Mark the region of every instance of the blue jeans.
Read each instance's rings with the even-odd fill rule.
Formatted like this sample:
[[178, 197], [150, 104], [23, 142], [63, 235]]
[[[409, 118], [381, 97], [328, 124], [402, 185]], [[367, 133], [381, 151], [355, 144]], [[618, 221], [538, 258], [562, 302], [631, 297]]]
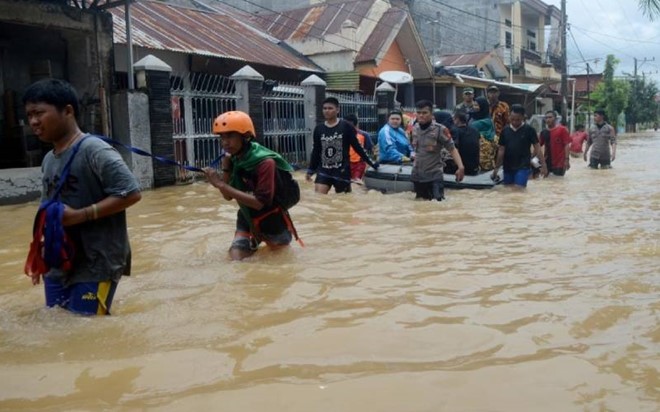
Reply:
[[513, 171], [504, 171], [503, 178], [503, 184], [507, 185], [514, 184], [522, 187], [526, 187], [530, 174], [531, 169], [520, 169]]

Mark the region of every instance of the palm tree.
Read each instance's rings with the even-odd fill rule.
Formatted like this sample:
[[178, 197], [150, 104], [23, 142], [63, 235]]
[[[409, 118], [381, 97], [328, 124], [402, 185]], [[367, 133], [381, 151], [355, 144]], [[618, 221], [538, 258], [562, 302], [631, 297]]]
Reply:
[[640, 9], [646, 15], [652, 20], [657, 17], [660, 17], [660, 0], [638, 0]]

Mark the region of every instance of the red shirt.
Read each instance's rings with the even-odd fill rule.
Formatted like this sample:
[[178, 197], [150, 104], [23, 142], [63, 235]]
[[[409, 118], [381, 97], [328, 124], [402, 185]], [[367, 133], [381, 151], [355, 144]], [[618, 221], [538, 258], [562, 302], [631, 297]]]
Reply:
[[570, 151], [574, 153], [582, 153], [583, 151], [583, 143], [588, 139], [588, 135], [585, 131], [579, 132], [579, 131], [574, 133], [571, 137], [572, 141], [571, 144]]
[[[566, 127], [559, 125], [549, 130], [550, 134], [550, 149], [551, 165], [549, 165], [549, 169], [564, 169], [566, 164], [566, 158], [567, 154], [565, 150], [568, 144], [572, 143], [572, 140]], [[546, 145], [542, 133], [540, 141], [540, 145], [542, 146]]]

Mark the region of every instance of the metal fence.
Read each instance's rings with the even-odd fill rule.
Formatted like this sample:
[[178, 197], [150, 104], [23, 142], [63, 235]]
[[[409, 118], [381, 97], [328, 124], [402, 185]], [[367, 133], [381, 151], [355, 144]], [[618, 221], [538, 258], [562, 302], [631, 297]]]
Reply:
[[296, 84], [280, 84], [264, 92], [263, 101], [263, 123], [264, 133], [263, 138], [265, 146], [279, 153], [290, 163], [299, 164], [306, 162], [307, 154], [306, 137], [309, 132], [305, 129], [305, 118], [304, 95], [302, 87]]
[[340, 105], [339, 110], [342, 117], [352, 113], [357, 115], [359, 122], [359, 128], [367, 132], [371, 135], [372, 139], [376, 139], [378, 131], [382, 125], [378, 123], [377, 103], [373, 96], [356, 93], [343, 93], [327, 92], [325, 97], [334, 97], [338, 99]]
[[[234, 81], [225, 76], [203, 73], [190, 73], [181, 76], [171, 75], [171, 86], [174, 155], [177, 162], [201, 168], [207, 166], [220, 155], [221, 148], [217, 139], [212, 132], [213, 121], [218, 114], [235, 109], [238, 97]], [[265, 146], [281, 154], [289, 163], [301, 165], [306, 165], [311, 148], [306, 147], [307, 136], [312, 132], [305, 127], [306, 120], [304, 90], [299, 84], [285, 84], [266, 81], [263, 97], [263, 141]], [[336, 97], [340, 103], [340, 113], [344, 115], [354, 113], [359, 117], [360, 128], [371, 134], [374, 139], [379, 128], [376, 103], [373, 97], [354, 93], [329, 93], [325, 95]], [[180, 167], [177, 171], [177, 182], [189, 181], [193, 176]]]
[[[188, 73], [182, 76], [172, 75], [171, 80], [173, 134], [175, 160], [181, 163], [198, 167], [208, 166], [211, 162], [219, 156], [220, 150], [219, 142], [212, 132], [213, 120], [221, 113], [235, 109], [237, 97], [233, 80], [221, 75], [202, 73]], [[183, 169], [177, 169], [177, 181], [186, 181], [190, 179], [190, 174]]]

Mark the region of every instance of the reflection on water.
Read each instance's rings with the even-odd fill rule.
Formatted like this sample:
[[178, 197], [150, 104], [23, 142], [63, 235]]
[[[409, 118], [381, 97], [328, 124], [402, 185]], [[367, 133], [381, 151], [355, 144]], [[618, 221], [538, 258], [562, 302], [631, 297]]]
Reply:
[[134, 251], [134, 276], [122, 279], [114, 305], [114, 317], [83, 318], [43, 307], [42, 292], [21, 275], [36, 204], [0, 208], [0, 361], [0, 410], [21, 410], [306, 411], [656, 411], [660, 400], [660, 298], [660, 174], [653, 168], [660, 160], [660, 135], [641, 134], [621, 138], [614, 170], [592, 171], [576, 160], [567, 177], [532, 182], [524, 194], [501, 187], [490, 191], [449, 191], [446, 203], [415, 202], [411, 193], [384, 196], [375, 192], [320, 196], [301, 178], [304, 199], [291, 211], [305, 245], [274, 253], [263, 250], [246, 262], [229, 262], [226, 251], [233, 236], [236, 205], [222, 201], [217, 191], [204, 183], [149, 191], [129, 213], [130, 234]]

